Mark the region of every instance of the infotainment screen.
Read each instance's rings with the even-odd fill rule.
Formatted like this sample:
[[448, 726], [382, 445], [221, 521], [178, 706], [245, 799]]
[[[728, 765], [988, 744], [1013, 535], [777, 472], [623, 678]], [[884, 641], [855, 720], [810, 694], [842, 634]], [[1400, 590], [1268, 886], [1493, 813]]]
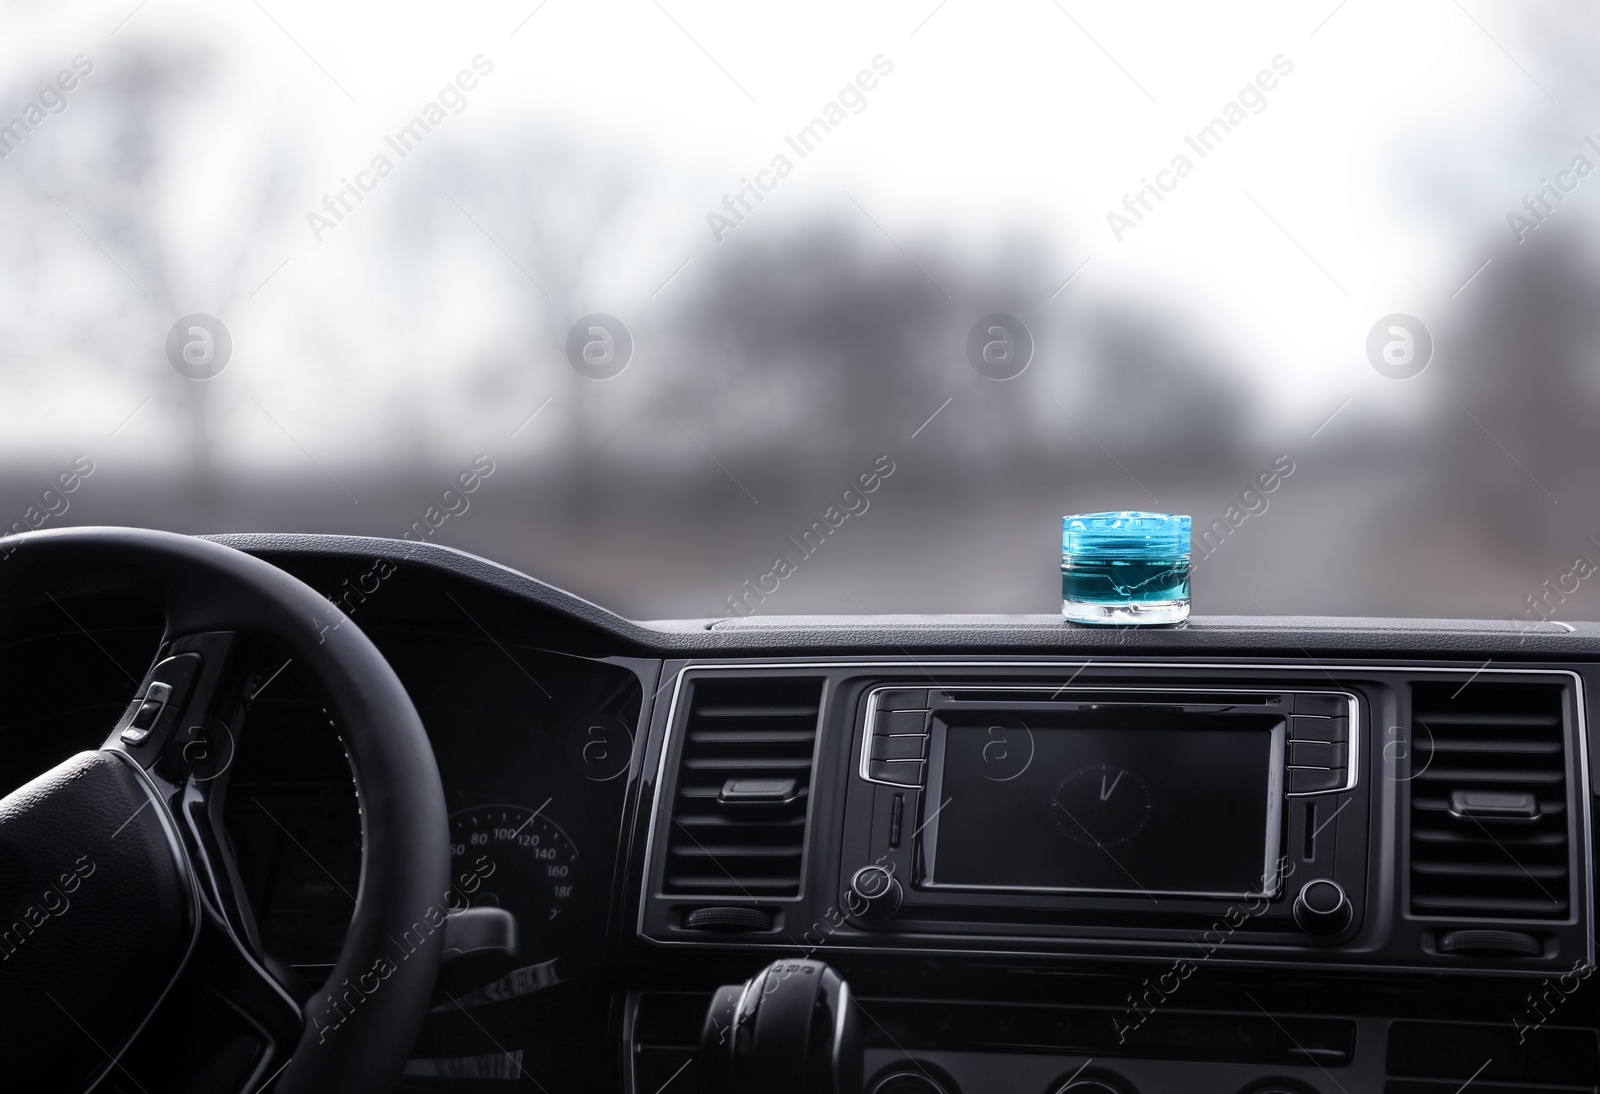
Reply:
[[950, 725], [935, 717], [929, 811], [934, 818], [924, 825], [926, 885], [993, 890], [1094, 891], [1164, 896], [1243, 897], [1275, 894], [1282, 791], [1283, 719], [1272, 715], [1207, 715], [1154, 707], [1127, 707], [1019, 717], [992, 712], [980, 721]]

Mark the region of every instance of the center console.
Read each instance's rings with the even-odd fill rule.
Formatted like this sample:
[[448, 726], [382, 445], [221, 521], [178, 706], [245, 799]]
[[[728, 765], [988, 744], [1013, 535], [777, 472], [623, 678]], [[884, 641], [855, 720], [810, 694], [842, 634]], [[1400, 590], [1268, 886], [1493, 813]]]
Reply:
[[[868, 1080], [913, 1057], [927, 1070], [895, 1079], [907, 1090], [1068, 1089], [1073, 1067], [1110, 1090], [1356, 1090], [1450, 1094], [1472, 1070], [1428, 1055], [1430, 1044], [1468, 1055], [1493, 1042], [1508, 1090], [1538, 1077], [1528, 1044], [1593, 1062], [1593, 1033], [1570, 1028], [1594, 1009], [1589, 997], [1518, 1038], [1518, 1006], [1564, 975], [1585, 978], [1594, 964], [1592, 806], [1583, 673], [1561, 665], [1486, 666], [1475, 672], [1447, 664], [1261, 661], [838, 660], [668, 665], [672, 692], [647, 752], [649, 812], [636, 934], [657, 955], [714, 951], [721, 960], [823, 959], [848, 977], [860, 1009]], [[646, 992], [632, 999], [629, 1019], [649, 1028], [656, 1004]], [[1552, 1074], [1563, 1081], [1589, 1072], [1577, 1064]], [[1020, 1087], [994, 1076], [1033, 1075]]]

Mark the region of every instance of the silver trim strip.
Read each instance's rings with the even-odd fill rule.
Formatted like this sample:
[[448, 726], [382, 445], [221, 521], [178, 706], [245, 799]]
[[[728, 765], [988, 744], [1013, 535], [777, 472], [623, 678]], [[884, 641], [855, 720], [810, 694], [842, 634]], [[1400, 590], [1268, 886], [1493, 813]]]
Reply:
[[[1192, 694], [1291, 694], [1337, 695], [1347, 700], [1350, 735], [1346, 782], [1343, 786], [1321, 791], [1287, 792], [1285, 797], [1305, 797], [1351, 792], [1358, 786], [1360, 765], [1359, 701], [1356, 695], [1344, 690], [1264, 689], [1249, 686], [1236, 688], [1197, 687], [1193, 688], [1163, 687], [1100, 687], [1081, 685], [1054, 689], [1021, 685], [999, 685], [992, 687], [961, 684], [958, 688], [983, 691], [1036, 692], [1051, 692], [1052, 697], [1071, 691], [1144, 693], [1165, 692]], [[869, 764], [879, 692], [920, 689], [916, 685], [894, 684], [875, 687], [869, 691], [862, 749], [858, 770], [859, 777], [869, 783], [912, 789], [922, 789], [921, 784], [901, 783], [872, 778], [869, 773]], [[1292, 710], [1285, 713], [1286, 719], [1294, 714]]]

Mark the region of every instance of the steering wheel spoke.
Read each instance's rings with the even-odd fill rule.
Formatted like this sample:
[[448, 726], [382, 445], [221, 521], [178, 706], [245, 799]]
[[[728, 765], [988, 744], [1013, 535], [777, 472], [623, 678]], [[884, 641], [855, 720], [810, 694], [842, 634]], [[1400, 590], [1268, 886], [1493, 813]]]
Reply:
[[240, 641], [234, 632], [203, 632], [163, 642], [163, 654], [148, 673], [104, 746], [127, 754], [148, 775], [179, 822], [184, 845], [206, 905], [258, 958], [263, 957], [252, 913], [222, 826], [222, 812], [230, 772], [239, 744], [247, 698], [243, 692], [244, 671], [234, 660]]
[[291, 971], [265, 954], [250, 903], [221, 821], [228, 779], [245, 725], [247, 666], [239, 663], [242, 643], [234, 632], [219, 631], [182, 636], [162, 643], [163, 653], [141, 683], [105, 745], [138, 762], [172, 816], [195, 883], [199, 928], [193, 956], [121, 1065], [130, 1077], [148, 1089], [186, 1089], [200, 1080], [211, 1091], [257, 1090], [286, 1063], [301, 1035], [304, 1020]]
[[204, 900], [197, 939], [191, 958], [160, 1006], [117, 1068], [143, 1090], [200, 1089], [222, 1092], [252, 1092], [260, 1090], [286, 1066], [302, 1035], [303, 1015], [300, 1006], [255, 957], [212, 907]]

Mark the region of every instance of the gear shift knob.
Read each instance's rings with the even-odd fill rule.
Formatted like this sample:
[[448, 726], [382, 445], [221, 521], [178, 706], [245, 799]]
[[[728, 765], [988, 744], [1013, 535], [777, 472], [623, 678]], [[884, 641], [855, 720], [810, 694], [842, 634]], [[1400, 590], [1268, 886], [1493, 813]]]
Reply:
[[861, 1094], [862, 1056], [857, 1020], [848, 984], [827, 964], [807, 958], [776, 961], [744, 984], [720, 987], [708, 1009], [698, 1051], [710, 1092], [723, 1094]]

